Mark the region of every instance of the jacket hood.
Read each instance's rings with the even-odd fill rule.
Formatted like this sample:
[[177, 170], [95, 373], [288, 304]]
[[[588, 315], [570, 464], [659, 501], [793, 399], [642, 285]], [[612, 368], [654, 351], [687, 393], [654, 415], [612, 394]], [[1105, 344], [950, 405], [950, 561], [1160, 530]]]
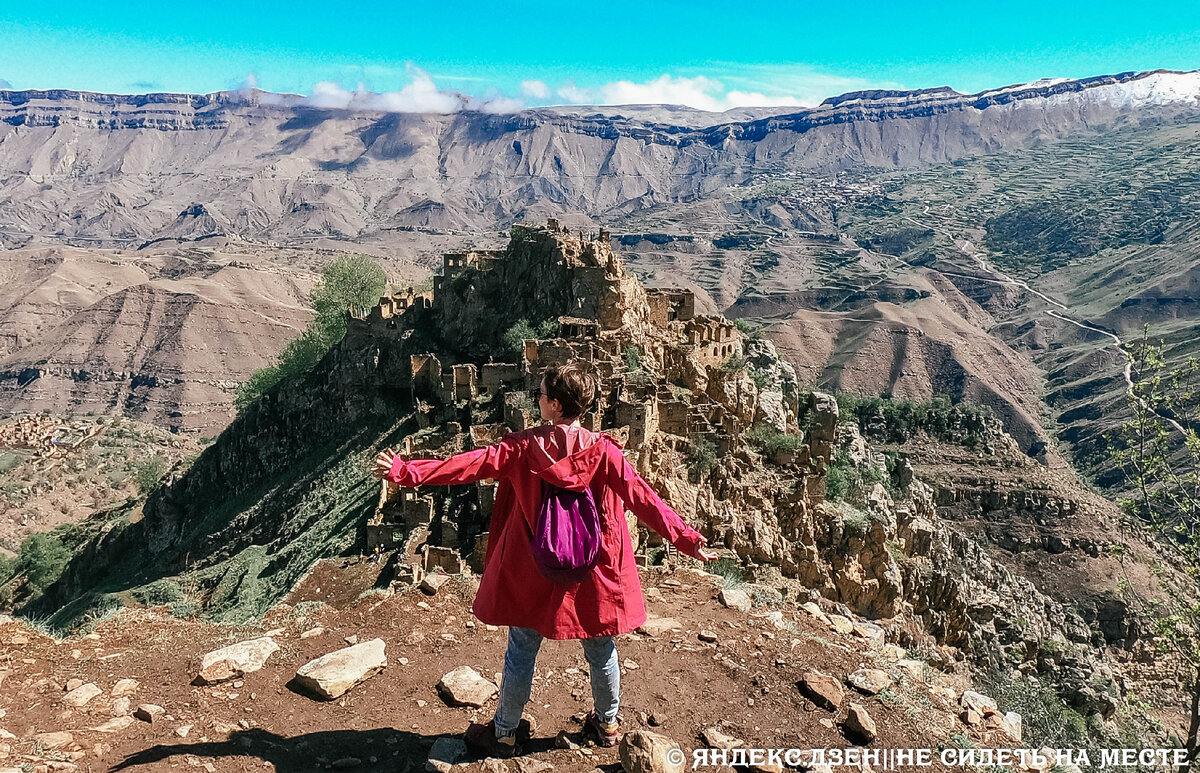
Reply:
[[612, 448], [621, 449], [618, 443], [606, 434], [600, 433], [595, 442], [556, 461], [537, 443], [532, 443], [530, 450], [530, 469], [536, 476], [549, 483], [572, 491], [581, 491], [589, 486], [592, 480], [609, 458]]

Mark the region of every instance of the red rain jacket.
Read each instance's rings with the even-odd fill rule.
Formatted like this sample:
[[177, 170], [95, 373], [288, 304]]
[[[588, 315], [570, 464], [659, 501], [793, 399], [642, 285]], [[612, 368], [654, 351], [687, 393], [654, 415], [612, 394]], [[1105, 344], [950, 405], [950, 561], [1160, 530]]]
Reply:
[[[616, 635], [636, 630], [647, 618], [630, 535], [624, 516], [625, 509], [686, 554], [696, 557], [705, 539], [678, 516], [636, 472], [623, 455], [620, 444], [608, 436], [576, 428], [577, 450], [555, 461], [554, 441], [546, 442], [556, 428], [544, 426], [509, 435], [496, 444], [441, 460], [395, 460], [386, 478], [402, 486], [463, 484], [485, 479], [499, 480], [492, 516], [484, 571], [472, 612], [486, 624], [532, 628], [550, 639], [576, 639]], [[534, 564], [530, 543], [540, 504], [542, 480], [577, 492], [589, 487], [602, 517], [602, 542], [597, 565], [590, 578], [575, 586], [558, 585], [543, 577]]]

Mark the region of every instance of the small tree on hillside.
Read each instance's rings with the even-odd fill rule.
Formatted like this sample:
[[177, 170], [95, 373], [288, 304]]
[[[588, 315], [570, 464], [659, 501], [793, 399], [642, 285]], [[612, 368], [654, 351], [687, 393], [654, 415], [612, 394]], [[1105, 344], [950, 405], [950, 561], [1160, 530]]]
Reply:
[[234, 406], [240, 411], [282, 381], [306, 374], [345, 335], [348, 313], [364, 315], [377, 303], [386, 286], [386, 276], [381, 268], [367, 255], [343, 256], [329, 263], [309, 297], [316, 315], [298, 337], [289, 342], [275, 363], [259, 370], [239, 386]]
[[1162, 594], [1161, 598], [1145, 599], [1127, 582], [1122, 583], [1160, 650], [1176, 655], [1182, 672], [1179, 677], [1189, 696], [1189, 728], [1182, 742], [1188, 752], [1188, 763], [1181, 768], [1187, 770], [1200, 752], [1200, 436], [1200, 363], [1193, 356], [1182, 366], [1168, 367], [1161, 345], [1151, 345], [1147, 336], [1133, 348], [1129, 400], [1133, 418], [1122, 427], [1120, 447], [1114, 457], [1122, 465], [1134, 494], [1122, 502], [1128, 511], [1147, 523], [1170, 553], [1180, 573], [1156, 569], [1155, 576]]
[[375, 261], [365, 255], [352, 255], [336, 259], [324, 269], [321, 280], [313, 289], [310, 298], [321, 327], [327, 338], [335, 342], [345, 334], [347, 312], [363, 317], [377, 304], [386, 286], [386, 275]]

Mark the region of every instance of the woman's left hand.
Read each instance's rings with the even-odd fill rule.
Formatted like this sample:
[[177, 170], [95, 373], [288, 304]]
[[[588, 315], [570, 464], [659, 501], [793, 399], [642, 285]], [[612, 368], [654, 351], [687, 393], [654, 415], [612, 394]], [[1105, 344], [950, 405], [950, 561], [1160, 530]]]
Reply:
[[718, 553], [712, 550], [707, 549], [707, 539], [700, 534], [696, 548], [696, 558], [706, 562], [715, 561], [718, 557]]
[[394, 451], [389, 448], [379, 453], [375, 460], [375, 465], [371, 473], [375, 477], [379, 479], [384, 479], [390, 471], [394, 463], [396, 455]]

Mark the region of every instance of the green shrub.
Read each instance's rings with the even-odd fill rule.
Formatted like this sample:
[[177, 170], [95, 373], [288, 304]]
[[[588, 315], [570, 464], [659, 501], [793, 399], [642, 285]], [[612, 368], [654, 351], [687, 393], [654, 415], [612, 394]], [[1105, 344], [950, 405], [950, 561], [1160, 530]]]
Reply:
[[766, 390], [770, 384], [770, 378], [767, 372], [749, 365], [748, 370], [748, 374], [750, 378], [759, 390]]
[[283, 378], [283, 371], [281, 367], [276, 365], [270, 365], [256, 371], [244, 382], [239, 385], [236, 392], [234, 401], [235, 409], [240, 412], [260, 396], [275, 387]]
[[744, 318], [739, 318], [734, 320], [735, 327], [747, 338], [751, 340], [759, 340], [763, 338], [763, 326]]
[[849, 492], [851, 483], [849, 475], [844, 467], [831, 464], [826, 473], [825, 499], [832, 501], [836, 501], [843, 500]]
[[1021, 715], [1024, 739], [1040, 746], [1049, 746], [1053, 748], [1075, 748], [1087, 746], [1091, 740], [1085, 718], [1079, 713], [1066, 705], [1055, 690], [1047, 682], [1026, 678], [1015, 680], [1000, 672], [994, 672], [985, 678], [980, 689], [996, 701], [999, 709], [1003, 712], [1015, 711]]
[[851, 458], [846, 448], [837, 448], [826, 470], [826, 499], [830, 501], [844, 500], [853, 493], [869, 489], [878, 483], [884, 483], [885, 487], [890, 486], [890, 476], [886, 476], [883, 470], [874, 465], [859, 465]]
[[625, 348], [623, 352], [624, 365], [626, 372], [636, 372], [642, 370], [642, 351], [637, 347], [632, 345]]
[[765, 457], [771, 460], [777, 453], [797, 453], [802, 445], [802, 437], [780, 431], [774, 427], [766, 424], [759, 424], [746, 431], [744, 438]]
[[722, 371], [731, 372], [735, 372], [740, 371], [746, 367], [747, 362], [745, 357], [737, 353], [732, 354], [724, 361], [719, 366]]
[[132, 591], [131, 595], [139, 602], [148, 606], [157, 606], [182, 601], [184, 597], [183, 589], [175, 580], [161, 579]]
[[386, 274], [373, 259], [365, 255], [349, 255], [337, 258], [324, 268], [321, 279], [310, 294], [310, 299], [318, 317], [323, 320], [323, 325], [340, 339], [345, 332], [347, 312], [363, 317], [377, 305], [386, 287]]
[[962, 733], [951, 733], [948, 740], [955, 747], [962, 749], [972, 749], [976, 748], [975, 743], [966, 735]]
[[885, 688], [878, 693], [876, 697], [883, 703], [893, 706], [901, 705], [903, 701], [896, 693], [889, 689]]
[[169, 604], [169, 613], [174, 617], [184, 619], [189, 619], [198, 615], [200, 611], [200, 606], [195, 600], [182, 600]]
[[60, 577], [71, 557], [72, 551], [55, 532], [33, 534], [23, 542], [18, 559], [19, 570], [25, 574], [27, 588], [31, 595], [39, 595]]
[[745, 575], [741, 566], [734, 558], [725, 557], [708, 563], [704, 567], [704, 571], [713, 575], [721, 576], [724, 581], [722, 587], [732, 589], [745, 583]]
[[504, 352], [519, 359], [523, 352], [524, 340], [537, 338], [536, 330], [527, 319], [520, 319], [502, 335], [502, 344]]
[[134, 479], [140, 495], [147, 496], [156, 489], [167, 470], [167, 462], [155, 454], [135, 464]]
[[5, 557], [7, 556], [0, 556], [0, 583], [5, 582], [13, 577], [18, 572], [19, 566], [19, 556]]
[[994, 413], [987, 406], [964, 403], [954, 404], [944, 395], [938, 395], [928, 402], [889, 399], [878, 397], [839, 393], [837, 398], [841, 420], [856, 422], [865, 434], [877, 434], [881, 428], [884, 442], [904, 443], [920, 431], [940, 440], [974, 448], [989, 437], [995, 421]]
[[556, 319], [548, 319], [535, 326], [527, 319], [522, 318], [512, 325], [501, 337], [501, 343], [503, 352], [520, 361], [524, 348], [524, 339], [544, 339], [556, 337], [561, 329], [561, 325]]
[[90, 609], [84, 616], [82, 622], [81, 632], [90, 632], [103, 622], [117, 616], [125, 607], [118, 599], [106, 595], [101, 601]]
[[698, 475], [703, 476], [712, 470], [717, 460], [717, 446], [711, 439], [700, 437], [693, 437], [688, 452], [689, 468], [695, 471]]
[[863, 537], [868, 533], [870, 525], [870, 518], [866, 513], [846, 505], [842, 505], [843, 509], [838, 513], [843, 527], [843, 532], [847, 535], [853, 537]]

